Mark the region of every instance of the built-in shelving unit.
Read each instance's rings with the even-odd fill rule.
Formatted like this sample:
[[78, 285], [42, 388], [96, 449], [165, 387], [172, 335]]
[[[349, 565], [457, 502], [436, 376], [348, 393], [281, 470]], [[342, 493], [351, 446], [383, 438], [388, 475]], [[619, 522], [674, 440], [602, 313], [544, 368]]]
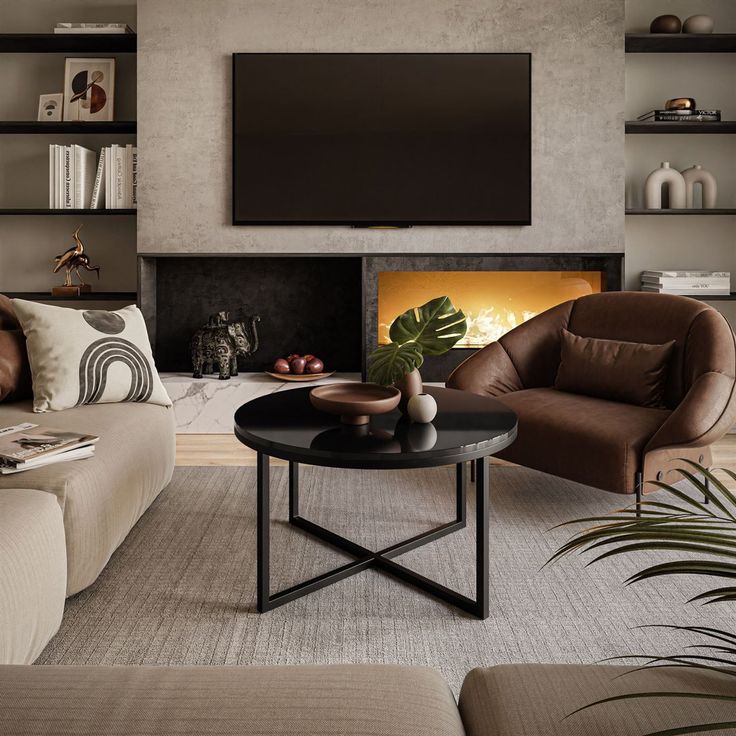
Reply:
[[[15, 54], [97, 54], [103, 56], [112, 56], [122, 54], [135, 54], [137, 49], [137, 37], [135, 33], [121, 34], [94, 34], [14, 33], [0, 35], [0, 53]], [[0, 121], [0, 134], [11, 135], [104, 135], [108, 136], [135, 135], [137, 131], [137, 124], [134, 120], [101, 122], [45, 121], [16, 120], [12, 121]], [[28, 217], [46, 216], [86, 218], [91, 217], [135, 217], [136, 209], [75, 209], [17, 208], [0, 208], [0, 216]], [[120, 301], [135, 302], [138, 296], [135, 291], [120, 292], [93, 292], [77, 296], [55, 297], [48, 292], [22, 292], [9, 294], [8, 296], [43, 301]]]
[[628, 134], [731, 134], [736, 133], [736, 121], [689, 122], [668, 122], [654, 121], [650, 122], [634, 121], [626, 121], [624, 131]]
[[654, 209], [634, 208], [625, 210], [626, 215], [647, 215], [664, 216], [668, 215], [675, 216], [684, 216], [688, 215], [693, 216], [736, 215], [736, 208], [691, 209]]
[[137, 123], [133, 121], [85, 122], [37, 121], [0, 121], [0, 134], [39, 134], [43, 135], [52, 134], [74, 135], [81, 134], [99, 134], [120, 135], [135, 134], [137, 129]]
[[137, 292], [89, 292], [76, 296], [54, 296], [47, 292], [5, 292], [5, 295], [10, 298], [18, 298], [33, 301], [120, 301], [135, 302], [137, 298]]
[[736, 52], [736, 34], [723, 33], [705, 34], [625, 34], [625, 53], [725, 53]]
[[702, 301], [736, 301], [736, 293], [732, 292], [731, 294], [727, 295], [718, 295], [696, 296], [690, 297]]

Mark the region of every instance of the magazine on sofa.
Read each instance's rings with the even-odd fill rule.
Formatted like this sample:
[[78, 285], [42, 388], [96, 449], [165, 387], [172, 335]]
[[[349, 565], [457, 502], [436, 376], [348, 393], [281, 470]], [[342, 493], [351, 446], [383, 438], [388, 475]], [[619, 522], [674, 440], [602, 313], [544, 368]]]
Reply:
[[30, 423], [21, 424], [0, 429], [0, 472], [18, 471], [62, 461], [92, 456], [95, 444], [99, 438], [94, 435], [77, 433], [59, 429], [44, 427]]

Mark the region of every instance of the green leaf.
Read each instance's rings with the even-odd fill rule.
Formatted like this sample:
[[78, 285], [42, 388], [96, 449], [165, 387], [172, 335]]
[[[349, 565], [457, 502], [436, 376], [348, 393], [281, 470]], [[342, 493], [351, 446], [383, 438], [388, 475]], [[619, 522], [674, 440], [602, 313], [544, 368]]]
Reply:
[[369, 381], [387, 386], [393, 384], [412, 371], [419, 368], [423, 362], [422, 348], [416, 342], [409, 342], [402, 344], [393, 342], [376, 349], [369, 357], [370, 363], [367, 375]]
[[425, 355], [439, 355], [446, 352], [465, 336], [467, 329], [466, 317], [462, 311], [456, 310], [447, 295], [433, 299], [418, 308], [410, 309], [396, 318], [390, 328], [390, 340], [400, 344], [414, 342], [418, 344]]

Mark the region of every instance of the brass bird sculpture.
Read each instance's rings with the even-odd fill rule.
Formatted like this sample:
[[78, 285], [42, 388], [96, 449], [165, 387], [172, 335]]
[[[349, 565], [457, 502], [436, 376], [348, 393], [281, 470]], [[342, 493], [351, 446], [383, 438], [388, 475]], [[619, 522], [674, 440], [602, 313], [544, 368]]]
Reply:
[[74, 286], [72, 282], [72, 272], [76, 274], [80, 286], [87, 286], [80, 274], [78, 269], [83, 268], [88, 271], [96, 271], [99, 280], [100, 274], [100, 266], [91, 266], [89, 257], [84, 251], [84, 246], [79, 236], [79, 232], [82, 226], [80, 225], [74, 232], [72, 236], [75, 242], [75, 246], [70, 248], [63, 253], [55, 257], [55, 266], [52, 273], [58, 273], [62, 268], [66, 268], [64, 287], [70, 287]]

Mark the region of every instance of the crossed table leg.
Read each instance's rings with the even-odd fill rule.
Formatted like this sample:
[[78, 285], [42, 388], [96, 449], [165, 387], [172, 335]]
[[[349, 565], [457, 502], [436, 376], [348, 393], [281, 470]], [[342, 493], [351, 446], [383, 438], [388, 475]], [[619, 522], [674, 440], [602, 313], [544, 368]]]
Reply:
[[258, 452], [257, 465], [257, 609], [263, 613], [372, 567], [377, 568], [481, 619], [489, 616], [489, 565], [488, 468], [485, 457], [475, 460], [476, 499], [476, 598], [472, 599], [398, 564], [393, 558], [466, 527], [466, 463], [458, 463], [456, 467], [456, 519], [381, 550], [373, 551], [347, 539], [299, 515], [299, 476], [297, 463], [289, 462], [289, 522], [312, 535], [354, 556], [356, 560], [274, 594], [270, 593], [270, 479], [269, 456]]

